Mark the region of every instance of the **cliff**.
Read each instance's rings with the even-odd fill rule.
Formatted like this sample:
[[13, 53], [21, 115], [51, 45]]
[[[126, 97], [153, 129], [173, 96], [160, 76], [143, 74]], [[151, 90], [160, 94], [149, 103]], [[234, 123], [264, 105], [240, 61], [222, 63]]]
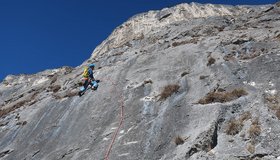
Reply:
[[[92, 56], [81, 65], [75, 68], [65, 67], [45, 71], [32, 75], [7, 76], [0, 86], [0, 158], [5, 160], [26, 159], [43, 159], [47, 160], [70, 159], [76, 160], [81, 159], [95, 160], [104, 159], [106, 154], [113, 160], [149, 160], [218, 159], [275, 159], [280, 158], [280, 141], [279, 137], [280, 109], [279, 89], [280, 71], [280, 8], [276, 5], [254, 6], [230, 6], [190, 3], [136, 15], [115, 29], [109, 37], [93, 51]], [[99, 88], [95, 91], [90, 90], [82, 97], [77, 96], [81, 80], [81, 75], [84, 65], [89, 63], [96, 63], [95, 78], [101, 80]], [[115, 134], [117, 139], [112, 141]]]

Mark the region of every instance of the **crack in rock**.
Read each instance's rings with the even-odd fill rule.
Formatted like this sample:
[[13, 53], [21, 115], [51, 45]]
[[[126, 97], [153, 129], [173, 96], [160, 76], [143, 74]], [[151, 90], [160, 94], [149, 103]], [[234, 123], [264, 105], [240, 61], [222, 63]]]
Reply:
[[211, 150], [217, 146], [218, 142], [218, 124], [216, 121], [215, 124], [211, 126], [209, 130], [202, 133], [198, 137], [196, 141], [197, 141], [186, 154], [186, 159], [190, 158], [193, 155], [198, 152], [203, 151], [207, 152]]
[[0, 153], [0, 158], [1, 158], [11, 153], [12, 152], [14, 151], [12, 150], [7, 150]]

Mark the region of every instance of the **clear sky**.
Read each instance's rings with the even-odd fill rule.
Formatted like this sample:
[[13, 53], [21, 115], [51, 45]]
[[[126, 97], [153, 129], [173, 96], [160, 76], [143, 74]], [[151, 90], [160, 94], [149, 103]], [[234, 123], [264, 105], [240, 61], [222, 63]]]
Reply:
[[70, 66], [74, 67], [79, 65], [84, 61], [89, 58], [95, 47], [108, 37], [111, 32], [118, 26], [124, 22], [133, 15], [151, 10], [156, 10], [182, 3], [196, 2], [201, 3], [230, 4], [234, 5], [241, 4], [252, 4], [250, 5], [275, 3], [277, 0], [198, 0], [194, 1], [186, 0], [103, 0], [0, 0], [0, 82], [7, 74], [18, 74], [22, 73], [29, 74], [35, 73], [47, 69], [57, 68], [63, 66]]

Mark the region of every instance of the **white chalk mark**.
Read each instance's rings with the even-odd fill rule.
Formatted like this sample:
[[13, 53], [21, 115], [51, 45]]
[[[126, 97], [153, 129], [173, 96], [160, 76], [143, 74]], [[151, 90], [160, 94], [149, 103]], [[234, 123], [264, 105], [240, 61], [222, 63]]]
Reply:
[[124, 136], [122, 135], [118, 137], [118, 140], [122, 138]]
[[130, 131], [131, 130], [135, 127], [133, 126], [129, 128], [127, 132], [128, 134]]
[[248, 83], [249, 85], [254, 87], [255, 85], [256, 87], [256, 83], [255, 82], [252, 82]]
[[126, 145], [135, 144], [139, 142], [137, 141], [130, 141], [132, 142], [128, 142], [123, 145]]
[[126, 153], [118, 155], [119, 157], [123, 156], [127, 156], [131, 153]]
[[109, 140], [109, 138], [105, 138], [107, 137], [103, 138], [103, 141], [105, 141]]

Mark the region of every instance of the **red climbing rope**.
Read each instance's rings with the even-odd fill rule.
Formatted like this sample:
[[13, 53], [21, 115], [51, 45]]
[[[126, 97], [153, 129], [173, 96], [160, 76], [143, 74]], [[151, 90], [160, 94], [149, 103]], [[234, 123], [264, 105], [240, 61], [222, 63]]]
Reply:
[[[119, 124], [117, 129], [114, 133], [113, 137], [110, 144], [107, 149], [106, 154], [104, 159], [107, 160], [109, 160], [109, 158], [113, 145], [118, 134], [124, 120], [124, 99], [122, 94], [120, 95], [121, 97], [120, 113], [120, 115]], [[118, 84], [116, 84], [112, 81], [109, 79], [106, 80], [110, 81], [115, 87], [116, 89], [117, 85]]]

